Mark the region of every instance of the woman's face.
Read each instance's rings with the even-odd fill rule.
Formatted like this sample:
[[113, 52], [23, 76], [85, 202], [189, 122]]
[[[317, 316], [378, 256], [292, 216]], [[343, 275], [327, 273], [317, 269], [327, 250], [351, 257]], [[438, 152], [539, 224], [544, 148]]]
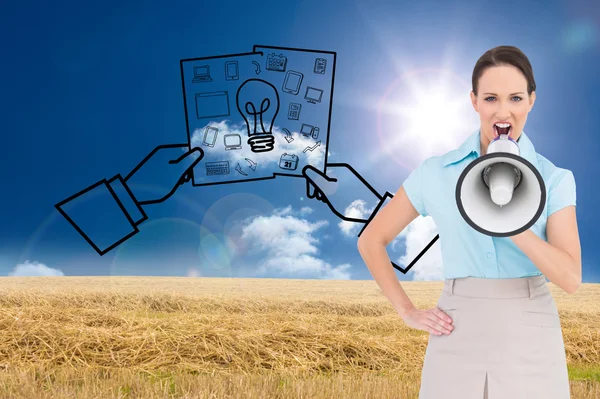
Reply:
[[533, 106], [535, 99], [535, 91], [529, 96], [527, 92], [527, 80], [520, 70], [511, 65], [490, 67], [485, 70], [479, 80], [478, 93], [477, 97], [471, 90], [471, 100], [475, 111], [479, 113], [481, 123], [482, 143], [487, 150], [487, 144], [498, 136], [498, 130], [493, 126], [497, 123], [510, 123], [509, 137], [517, 141], [521, 134], [529, 113]]

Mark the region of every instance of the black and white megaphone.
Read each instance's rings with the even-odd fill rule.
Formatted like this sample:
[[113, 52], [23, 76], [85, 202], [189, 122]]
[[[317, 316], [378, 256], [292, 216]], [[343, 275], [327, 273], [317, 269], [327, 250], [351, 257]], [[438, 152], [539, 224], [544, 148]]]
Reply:
[[466, 222], [476, 230], [485, 235], [497, 237], [506, 237], [518, 234], [530, 228], [542, 214], [546, 200], [546, 188], [540, 172], [527, 160], [521, 156], [517, 142], [505, 134], [501, 134], [489, 144], [487, 153], [470, 163], [461, 174], [456, 185], [456, 202], [460, 213]]

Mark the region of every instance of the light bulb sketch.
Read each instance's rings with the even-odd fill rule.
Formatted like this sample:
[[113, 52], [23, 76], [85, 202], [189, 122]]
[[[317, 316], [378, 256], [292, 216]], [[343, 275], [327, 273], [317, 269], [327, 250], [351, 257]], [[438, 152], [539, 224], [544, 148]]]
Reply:
[[274, 137], [272, 133], [272, 127], [279, 110], [279, 96], [275, 86], [265, 80], [254, 78], [245, 81], [239, 88], [236, 95], [236, 101], [237, 109], [245, 120], [249, 138], [248, 142], [253, 152], [267, 152], [273, 150], [274, 146]]

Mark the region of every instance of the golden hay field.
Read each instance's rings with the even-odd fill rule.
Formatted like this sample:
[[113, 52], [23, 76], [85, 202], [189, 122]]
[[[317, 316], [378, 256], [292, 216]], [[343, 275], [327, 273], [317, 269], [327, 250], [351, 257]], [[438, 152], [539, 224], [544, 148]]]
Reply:
[[[1, 277], [0, 285], [0, 398], [299, 398], [417, 398], [428, 333], [407, 327], [391, 306], [374, 281], [346, 281], [162, 277]], [[549, 283], [559, 309], [566, 346], [573, 398], [600, 398], [600, 284], [583, 284], [576, 294], [570, 296]], [[443, 282], [401, 282], [417, 308], [435, 307]]]

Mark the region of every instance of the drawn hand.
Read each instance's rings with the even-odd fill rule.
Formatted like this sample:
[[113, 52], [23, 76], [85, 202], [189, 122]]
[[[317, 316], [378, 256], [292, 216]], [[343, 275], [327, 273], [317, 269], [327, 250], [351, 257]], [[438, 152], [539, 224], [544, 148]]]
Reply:
[[369, 215], [364, 219], [353, 218], [349, 217], [344, 214], [345, 210], [349, 204], [347, 196], [341, 195], [342, 188], [339, 182], [343, 182], [343, 188], [347, 191], [351, 189], [356, 194], [352, 196], [355, 199], [359, 199], [363, 200], [369, 204], [377, 204], [382, 198], [349, 164], [343, 163], [332, 163], [326, 165], [326, 169], [331, 176], [327, 175], [310, 165], [306, 165], [302, 171], [306, 181], [307, 194], [308, 198], [314, 198], [327, 204], [334, 214], [343, 220], [353, 222], [366, 223]]
[[[328, 163], [325, 168], [332, 176], [327, 175], [310, 165], [306, 165], [302, 171], [306, 181], [307, 194], [308, 198], [314, 198], [327, 204], [334, 214], [343, 220], [352, 222], [365, 223], [369, 222], [370, 215], [365, 215], [365, 219], [353, 218], [349, 217], [344, 214], [348, 208], [348, 203], [344, 204], [348, 197], [356, 199], [361, 199], [368, 203], [383, 203], [385, 196], [392, 198], [394, 197], [387, 191], [383, 197], [361, 176], [348, 164], [344, 163]], [[438, 239], [440, 235], [437, 235], [405, 269], [401, 267], [392, 261], [391, 263], [394, 268], [406, 274], [412, 267]], [[342, 185], [346, 192], [350, 191], [351, 195], [345, 195], [341, 194], [340, 180], [344, 182]], [[359, 236], [363, 233], [361, 229]]]
[[193, 167], [203, 158], [204, 154], [202, 148], [196, 147], [184, 153], [182, 151], [189, 148], [188, 144], [170, 144], [158, 146], [139, 163], [124, 179], [127, 185], [140, 205], [159, 203], [170, 197], [180, 185], [191, 179]]

